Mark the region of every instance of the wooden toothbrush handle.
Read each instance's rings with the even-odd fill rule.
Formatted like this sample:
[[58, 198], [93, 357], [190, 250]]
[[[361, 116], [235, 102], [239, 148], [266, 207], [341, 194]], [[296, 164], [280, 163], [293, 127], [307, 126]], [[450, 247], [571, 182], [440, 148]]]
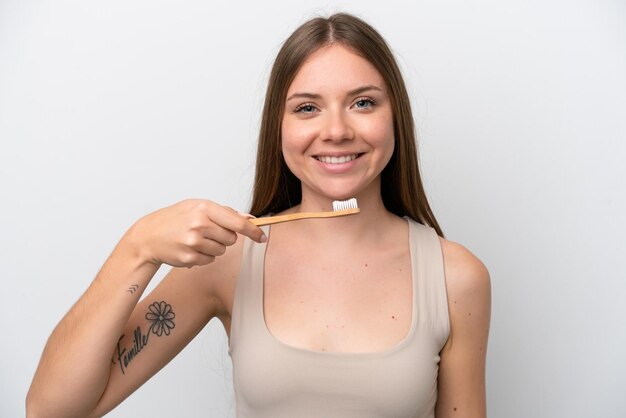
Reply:
[[350, 215], [355, 214], [361, 211], [357, 208], [339, 211], [319, 212], [309, 212], [297, 213], [268, 217], [250, 219], [250, 221], [257, 226], [261, 226], [285, 222], [309, 218], [326, 218]]

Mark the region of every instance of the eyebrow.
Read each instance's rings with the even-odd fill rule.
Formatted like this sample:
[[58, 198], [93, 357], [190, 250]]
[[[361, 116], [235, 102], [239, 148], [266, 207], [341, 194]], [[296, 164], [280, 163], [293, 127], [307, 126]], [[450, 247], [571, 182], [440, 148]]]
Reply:
[[[382, 89], [374, 85], [368, 85], [363, 86], [350, 90], [347, 94], [348, 96], [352, 96], [360, 94], [370, 90], [382, 91]], [[320, 99], [322, 95], [312, 93], [304, 92], [297, 92], [288, 97], [287, 101], [297, 98]]]

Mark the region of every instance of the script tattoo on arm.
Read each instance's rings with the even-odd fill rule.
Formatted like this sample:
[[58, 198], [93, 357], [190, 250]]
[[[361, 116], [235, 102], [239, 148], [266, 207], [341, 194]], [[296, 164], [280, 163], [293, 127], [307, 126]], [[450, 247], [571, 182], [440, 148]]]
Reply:
[[135, 357], [148, 345], [151, 335], [155, 335], [159, 337], [165, 336], [169, 336], [172, 331], [175, 327], [174, 319], [175, 315], [170, 304], [163, 301], [153, 303], [149, 306], [149, 310], [144, 317], [151, 322], [145, 335], [139, 325], [133, 332], [132, 347], [123, 347], [122, 342], [125, 336], [124, 334], [118, 339], [116, 351], [112, 360], [112, 364], [118, 364], [122, 373], [125, 374], [126, 370]]

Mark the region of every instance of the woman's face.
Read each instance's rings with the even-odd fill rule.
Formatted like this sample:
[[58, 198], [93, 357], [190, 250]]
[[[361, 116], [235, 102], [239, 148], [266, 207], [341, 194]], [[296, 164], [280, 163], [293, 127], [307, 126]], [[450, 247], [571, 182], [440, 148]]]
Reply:
[[334, 44], [317, 51], [308, 58], [296, 75], [288, 90], [282, 124], [282, 152], [288, 167], [301, 182], [303, 202], [309, 199], [320, 200], [343, 200], [369, 193], [380, 195], [380, 173], [390, 160], [394, 147], [394, 134], [392, 108], [383, 78], [371, 63], [342, 45]]

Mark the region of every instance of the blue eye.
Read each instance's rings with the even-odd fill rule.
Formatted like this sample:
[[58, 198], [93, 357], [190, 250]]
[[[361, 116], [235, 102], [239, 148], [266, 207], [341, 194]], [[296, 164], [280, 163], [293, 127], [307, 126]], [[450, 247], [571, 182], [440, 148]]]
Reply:
[[360, 109], [365, 109], [370, 108], [377, 103], [373, 99], [366, 97], [362, 97], [364, 98], [359, 98], [355, 103], [355, 107], [356, 107]]
[[313, 113], [315, 110], [316, 109], [314, 105], [310, 103], [305, 103], [300, 105], [293, 111], [296, 113]]

